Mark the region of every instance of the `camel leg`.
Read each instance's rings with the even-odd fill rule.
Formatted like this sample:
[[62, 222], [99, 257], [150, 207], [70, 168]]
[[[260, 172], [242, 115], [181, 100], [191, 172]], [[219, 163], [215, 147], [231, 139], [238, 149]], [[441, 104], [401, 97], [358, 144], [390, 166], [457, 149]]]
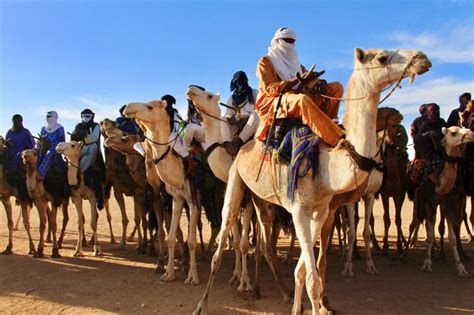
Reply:
[[349, 221], [348, 237], [348, 241], [347, 252], [345, 258], [345, 262], [344, 269], [342, 273], [343, 276], [347, 277], [351, 277], [353, 276], [352, 265], [352, 260], [353, 246], [356, 235], [354, 217], [354, 204], [349, 204], [347, 205], [346, 205], [348, 221]]
[[56, 234], [57, 228], [57, 217], [58, 207], [53, 206], [49, 215], [49, 222], [51, 226], [53, 246], [51, 258], [61, 258], [61, 255], [59, 254], [58, 245]]
[[184, 200], [180, 198], [173, 197], [172, 216], [171, 222], [170, 231], [168, 235], [168, 262], [167, 266], [166, 271], [161, 277], [162, 280], [167, 282], [172, 281], [176, 278], [174, 272], [175, 267], [174, 260], [177, 230], [178, 228], [181, 216]]
[[61, 249], [62, 247], [63, 242], [67, 225], [69, 220], [68, 211], [68, 200], [66, 200], [62, 202], [61, 207], [63, 218], [63, 222], [60, 234], [58, 241], [58, 249]]
[[301, 282], [302, 278], [305, 277], [305, 285], [312, 307], [312, 314], [319, 314], [319, 304], [322, 297], [322, 286], [316, 265], [314, 253], [314, 246], [317, 238], [320, 234], [320, 231], [328, 215], [329, 209], [327, 208], [314, 213], [310, 209], [306, 209], [299, 205], [295, 205], [291, 211], [295, 228], [301, 248], [301, 253], [300, 260], [303, 259], [305, 267], [303, 271], [302, 267], [295, 269], [295, 296], [292, 314], [299, 314], [301, 311], [301, 292], [297, 293], [297, 285], [300, 292], [302, 289], [302, 284], [296, 285], [296, 281]]
[[[122, 221], [122, 234], [121, 239], [119, 245], [114, 249], [119, 250], [125, 250], [126, 246], [127, 238], [127, 228], [129, 221], [128, 217], [127, 216], [125, 204], [123, 195], [120, 191], [116, 191], [114, 188], [114, 195], [119, 207], [121, 213]], [[113, 236], [112, 228], [110, 225], [111, 237], [111, 243], [115, 242], [115, 240]], [[109, 213], [107, 213], [107, 218], [109, 218]], [[107, 206], [106, 211], [108, 208]], [[136, 223], [135, 226], [137, 226]], [[108, 206], [108, 201], [107, 204]], [[112, 241], [113, 238], [113, 242]]]
[[[155, 269], [155, 273], [159, 273], [163, 271], [164, 267], [166, 252], [166, 244], [165, 237], [164, 224], [163, 209], [159, 203], [154, 208], [156, 218], [157, 222], [157, 232], [155, 236], [152, 230], [150, 230], [150, 242], [153, 247], [155, 243], [155, 239], [158, 239], [158, 243], [157, 267]], [[158, 198], [154, 200], [159, 200]]]
[[389, 245], [388, 241], [389, 231], [391, 223], [390, 216], [389, 201], [389, 197], [385, 195], [382, 195], [382, 200], [384, 211], [383, 219], [384, 221], [384, 230], [383, 245], [383, 249], [382, 254], [386, 256], [389, 256]]
[[467, 232], [471, 241], [474, 239], [473, 236], [473, 235], [469, 226], [468, 220], [466, 207], [463, 207], [463, 214], [462, 212], [463, 217], [462, 218]]
[[235, 162], [231, 167], [229, 174], [229, 179], [225, 195], [224, 206], [222, 212], [222, 219], [221, 230], [218, 242], [218, 247], [211, 261], [211, 272], [205, 290], [201, 299], [193, 313], [194, 314], [205, 314], [207, 311], [207, 306], [209, 294], [221, 263], [225, 244], [231, 228], [234, 226], [239, 214], [240, 204], [243, 198], [245, 189], [243, 181], [238, 173]]
[[74, 255], [76, 257], [82, 257], [83, 253], [82, 248], [83, 244], [84, 228], [85, 220], [82, 207], [83, 206], [81, 197], [76, 196], [72, 198], [72, 200], [75, 206], [77, 212], [78, 228], [78, 241], [76, 247], [76, 249]]
[[340, 254], [340, 258], [343, 259], [345, 258], [347, 249], [347, 228], [348, 224], [347, 215], [347, 211], [345, 206], [342, 206], [338, 208], [338, 210], [340, 219], [340, 223], [342, 234], [342, 251]]
[[332, 227], [335, 225], [334, 223], [337, 210], [334, 209], [329, 211], [328, 217], [324, 223], [321, 230], [320, 248], [318, 258], [317, 265], [318, 263], [318, 269], [321, 280], [322, 287], [322, 291], [321, 296], [322, 298], [320, 303], [322, 308], [327, 312], [331, 311], [327, 297], [325, 296], [326, 282], [327, 253], [329, 248], [329, 237], [331, 234]]
[[[138, 196], [136, 193], [133, 197], [134, 201], [134, 224], [138, 227], [137, 230], [138, 243], [137, 248], [138, 252], [144, 254], [146, 253], [146, 246], [142, 232], [140, 228], [141, 223], [142, 219], [142, 210], [143, 196]], [[128, 221], [128, 217], [127, 220], [127, 224], [123, 224], [123, 228], [122, 241], [126, 242], [126, 232]], [[125, 211], [125, 205], [124, 207], [124, 213]], [[123, 196], [122, 199], [123, 201]]]
[[[470, 223], [472, 228], [474, 229], [474, 196], [472, 196], [470, 197], [471, 205], [471, 212], [469, 218]], [[472, 235], [471, 238], [471, 242], [474, 242], [474, 238]]]
[[46, 230], [46, 226], [48, 219], [47, 220], [48, 214], [48, 207], [46, 203], [47, 202], [40, 201], [39, 202], [35, 203], [38, 213], [40, 222], [39, 229], [39, 240], [36, 253], [34, 255], [35, 258], [40, 258], [44, 257], [44, 235]]
[[30, 218], [31, 208], [26, 202], [22, 202], [22, 214], [23, 222], [25, 229], [26, 230], [29, 242], [29, 250], [28, 254], [31, 255], [35, 255], [36, 251], [31, 234], [30, 227]]
[[457, 271], [457, 275], [460, 277], [465, 277], [469, 276], [469, 274], [466, 269], [461, 260], [457, 249], [457, 245], [456, 238], [451, 219], [451, 218], [448, 214], [447, 218], [448, 232], [449, 245], [451, 248], [455, 261]]
[[360, 220], [359, 213], [359, 202], [356, 202], [354, 205], [354, 231], [355, 235], [353, 245], [353, 259], [361, 259], [357, 244], [357, 236], [358, 224]]
[[234, 251], [235, 255], [235, 264], [232, 276], [228, 283], [232, 285], [237, 285], [240, 281], [240, 277], [242, 273], [242, 261], [241, 252], [239, 247], [241, 238], [239, 228], [238, 222], [236, 221], [232, 228], [231, 228], [233, 236], [232, 241], [232, 247]]
[[375, 267], [374, 262], [371, 255], [371, 247], [370, 249], [371, 238], [370, 219], [372, 216], [375, 199], [374, 194], [369, 194], [364, 196], [365, 214], [364, 225], [364, 229], [363, 234], [365, 243], [366, 255], [366, 273], [372, 274], [376, 274], [378, 273]]
[[254, 285], [255, 289], [255, 298], [260, 300], [261, 296], [260, 285], [261, 275], [261, 271], [262, 245], [262, 237], [263, 239], [262, 233], [262, 229], [257, 223], [254, 230], [254, 233], [257, 237], [256, 241], [254, 254], [255, 266], [255, 281]]
[[[100, 247], [97, 233], [98, 219], [97, 203], [95, 197], [90, 196], [89, 198], [91, 217], [91, 223], [90, 225], [93, 232], [94, 244], [94, 256], [101, 256], [102, 254], [101, 249]], [[109, 218], [109, 214], [110, 214], [107, 210], [107, 214], [108, 220]], [[111, 231], [111, 235], [113, 238], [112, 229]], [[111, 224], [110, 221], [109, 221], [109, 225]], [[107, 209], [109, 207], [106, 207], [106, 211]]]
[[291, 227], [290, 234], [291, 232], [290, 244], [288, 250], [286, 254], [285, 262], [289, 262], [293, 258], [294, 244], [295, 246], [296, 232], [293, 224]]
[[4, 206], [6, 212], [8, 229], [8, 244], [6, 248], [1, 254], [5, 255], [12, 254], [13, 243], [12, 242], [12, 236], [14, 225], [13, 227], [12, 208], [10, 198], [10, 197], [3, 196], [2, 198], [2, 202]]
[[197, 240], [197, 230], [199, 218], [201, 214], [201, 208], [194, 204], [192, 200], [187, 200], [190, 210], [190, 220], [189, 225], [188, 244], [190, 255], [190, 264], [187, 278], [184, 283], [190, 285], [188, 284], [196, 285], [200, 283], [198, 275], [196, 258]]
[[240, 243], [240, 252], [242, 256], [242, 273], [240, 277], [240, 284], [238, 287], [238, 291], [241, 292], [249, 291], [253, 291], [253, 288], [250, 282], [248, 271], [247, 259], [249, 247], [249, 233], [251, 217], [253, 212], [253, 206], [252, 202], [248, 202], [246, 206], [245, 206], [243, 210], [242, 223], [242, 233]]
[[51, 226], [50, 217], [52, 210], [48, 207], [50, 206], [46, 205], [46, 215], [48, 227], [46, 237], [45, 243], [51, 243], [52, 241], [52, 230]]
[[[426, 221], [426, 225], [427, 239], [426, 237], [427, 244], [426, 255], [423, 266], [420, 269], [420, 271], [428, 272], [432, 272], [432, 258], [431, 260], [432, 251], [434, 240], [434, 223], [436, 220], [436, 213], [434, 213], [432, 218], [427, 218]], [[436, 209], [432, 210], [436, 212]], [[428, 213], [430, 212], [426, 212], [424, 213]]]
[[[109, 203], [110, 199], [106, 199], [105, 201], [104, 199], [104, 207], [106, 211], [106, 214], [109, 227], [110, 231], [110, 243], [112, 244], [116, 244], [115, 235], [114, 237], [112, 226], [112, 217], [110, 211], [110, 207]], [[123, 199], [123, 195], [121, 201], [117, 200], [119, 207], [124, 207], [125, 209], [125, 204]], [[126, 226], [125, 229], [125, 237], [123, 234], [121, 239], [125, 241], [126, 235]], [[96, 208], [96, 212], [98, 217], [97, 209]], [[94, 244], [98, 243], [94, 241]], [[115, 195], [115, 191], [114, 189], [114, 193]], [[93, 236], [96, 237], [96, 236], [97, 235]]]
[[271, 228], [274, 221], [275, 213], [275, 207], [265, 202], [259, 198], [253, 195], [252, 199], [256, 208], [257, 218], [259, 222], [259, 226], [263, 228], [262, 229], [261, 248], [267, 262], [270, 267], [285, 302], [291, 301], [291, 291], [287, 287], [283, 280], [277, 260], [275, 253], [272, 247], [271, 238], [272, 232]]
[[381, 250], [376, 237], [375, 226], [375, 221], [374, 216], [372, 211], [369, 222], [371, 231], [371, 239], [372, 245], [374, 249], [376, 252], [380, 252]]
[[394, 197], [395, 207], [395, 220], [397, 231], [397, 250], [400, 256], [403, 252], [403, 245], [407, 242], [403, 234], [402, 225], [402, 215], [401, 217], [402, 208], [403, 202], [404, 204], [405, 195], [401, 196], [399, 196], [395, 198]]
[[16, 222], [14, 226], [13, 231], [15, 231], [19, 230], [19, 226], [22, 216], [22, 211], [20, 211], [17, 218]]
[[[205, 242], [204, 242], [202, 230], [203, 230], [203, 226], [201, 218], [201, 216], [198, 216], [197, 221], [197, 229], [199, 233], [200, 243], [201, 248], [201, 252], [204, 253], [206, 248], [205, 246]], [[199, 208], [200, 210], [200, 207]]]
[[439, 257], [444, 263], [446, 260], [446, 255], [444, 247], [444, 240], [445, 228], [445, 224], [446, 212], [445, 211], [446, 209], [444, 204], [440, 205], [440, 222], [438, 227], [438, 231], [440, 235], [440, 250]]

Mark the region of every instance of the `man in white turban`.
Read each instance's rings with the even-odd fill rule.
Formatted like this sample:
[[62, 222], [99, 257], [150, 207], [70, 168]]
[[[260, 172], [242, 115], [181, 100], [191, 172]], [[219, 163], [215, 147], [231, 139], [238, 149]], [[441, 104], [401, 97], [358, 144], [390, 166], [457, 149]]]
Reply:
[[[343, 136], [343, 131], [336, 123], [340, 100], [327, 100], [316, 94], [306, 94], [296, 90], [299, 80], [295, 77], [298, 72], [302, 74], [307, 71], [299, 61], [295, 47], [296, 34], [288, 28], [280, 28], [276, 32], [266, 55], [259, 60], [256, 73], [259, 80], [259, 94], [256, 104], [256, 108], [261, 120], [263, 120], [265, 127], [257, 137], [262, 141], [266, 139], [273, 118], [273, 114], [281, 95], [280, 106], [276, 118], [301, 118], [302, 122], [307, 125], [330, 146], [335, 146]], [[337, 98], [341, 98], [343, 94], [343, 86], [337, 82], [327, 83], [323, 82], [320, 91], [325, 95]]]

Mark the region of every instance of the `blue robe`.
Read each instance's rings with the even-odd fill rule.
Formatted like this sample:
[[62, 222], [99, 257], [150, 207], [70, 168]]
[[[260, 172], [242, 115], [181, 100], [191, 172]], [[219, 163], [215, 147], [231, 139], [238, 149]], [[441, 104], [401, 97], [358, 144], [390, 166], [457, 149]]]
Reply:
[[128, 134], [138, 134], [138, 127], [134, 120], [128, 119], [126, 119], [122, 117], [118, 117], [115, 121], [119, 129]]
[[65, 134], [64, 129], [62, 126], [53, 132], [48, 134], [44, 126], [40, 132], [41, 137], [45, 137], [47, 142], [49, 142], [50, 146], [48, 150], [44, 154], [40, 147], [40, 155], [39, 153], [37, 168], [41, 178], [44, 178], [51, 166], [55, 168], [60, 171], [66, 171], [67, 169], [66, 164], [61, 157], [56, 151], [56, 147], [59, 142], [65, 142]]
[[20, 131], [16, 132], [11, 129], [7, 132], [6, 137], [6, 142], [11, 142], [11, 146], [7, 151], [7, 159], [6, 168], [7, 172], [11, 173], [15, 172], [19, 170], [22, 163], [21, 156], [21, 152], [27, 149], [32, 149], [34, 146], [34, 140], [29, 130], [23, 127]]

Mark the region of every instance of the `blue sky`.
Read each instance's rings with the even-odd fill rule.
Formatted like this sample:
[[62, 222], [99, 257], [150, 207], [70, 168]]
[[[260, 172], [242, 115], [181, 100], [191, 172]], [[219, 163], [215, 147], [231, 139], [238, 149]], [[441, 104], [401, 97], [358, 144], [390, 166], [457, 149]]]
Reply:
[[474, 92], [474, 1], [416, 1], [230, 1], [80, 1], [76, 0], [36, 1], [18, 1], [0, 0], [0, 132], [3, 136], [11, 125], [11, 116], [15, 113], [23, 114], [25, 126], [36, 134], [44, 124], [46, 110], [57, 110], [61, 122], [69, 132], [80, 119], [79, 112], [87, 106], [97, 113], [98, 118], [115, 118], [121, 105], [130, 102], [157, 99], [164, 94], [176, 95], [180, 112], [185, 113], [185, 89], [190, 84], [198, 84], [213, 92], [220, 92], [224, 101], [229, 95], [229, 83], [234, 71], [246, 70], [252, 86], [257, 87], [255, 69], [258, 59], [265, 54], [275, 30], [285, 25], [296, 31], [298, 38], [296, 44], [301, 62], [309, 67], [313, 62], [318, 70], [327, 69], [325, 77], [328, 81], [337, 80], [345, 85], [351, 73], [354, 47], [395, 49], [400, 48], [420, 48], [433, 60], [433, 70], [416, 80], [412, 86], [405, 86], [385, 103], [398, 108], [405, 116], [404, 124], [409, 125], [421, 103], [436, 102], [441, 105], [444, 117], [457, 105], [457, 97], [465, 91]]

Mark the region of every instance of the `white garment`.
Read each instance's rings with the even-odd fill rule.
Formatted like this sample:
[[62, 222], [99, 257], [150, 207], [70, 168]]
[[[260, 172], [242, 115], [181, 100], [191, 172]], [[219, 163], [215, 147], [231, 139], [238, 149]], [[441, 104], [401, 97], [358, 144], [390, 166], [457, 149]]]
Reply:
[[[246, 123], [239, 135], [239, 137], [244, 143], [250, 139], [255, 133], [259, 125], [260, 119], [256, 111], [253, 111], [249, 116], [249, 118]], [[232, 140], [232, 133], [231, 128], [232, 128], [230, 124], [226, 122], [222, 122], [221, 125], [222, 142], [224, 143]]]
[[288, 38], [296, 40], [296, 35], [291, 29], [286, 28], [277, 30], [271, 42], [271, 46], [268, 50], [268, 55], [277, 74], [283, 80], [288, 80], [295, 77], [297, 72], [301, 70], [301, 64], [297, 55], [294, 43], [288, 43], [283, 40], [284, 38]]
[[[251, 113], [255, 111], [255, 102], [257, 98], [258, 91], [252, 88], [254, 103], [247, 102], [244, 106], [241, 107], [240, 112], [240, 117], [238, 117], [237, 118], [236, 113], [233, 109], [229, 108], [226, 108], [225, 114], [225, 118], [228, 118], [235, 117], [238, 121], [241, 116], [243, 118], [248, 118], [251, 114]], [[234, 104], [233, 100], [232, 95], [228, 98], [227, 105], [228, 106], [232, 107], [238, 105], [241, 105], [239, 104]]]
[[52, 117], [47, 117], [47, 125], [45, 126], [45, 130], [48, 134], [54, 132], [62, 126], [58, 123], [57, 124], [58, 116], [57, 112], [53, 111], [49, 111], [47, 114], [47, 116], [51, 116]]

